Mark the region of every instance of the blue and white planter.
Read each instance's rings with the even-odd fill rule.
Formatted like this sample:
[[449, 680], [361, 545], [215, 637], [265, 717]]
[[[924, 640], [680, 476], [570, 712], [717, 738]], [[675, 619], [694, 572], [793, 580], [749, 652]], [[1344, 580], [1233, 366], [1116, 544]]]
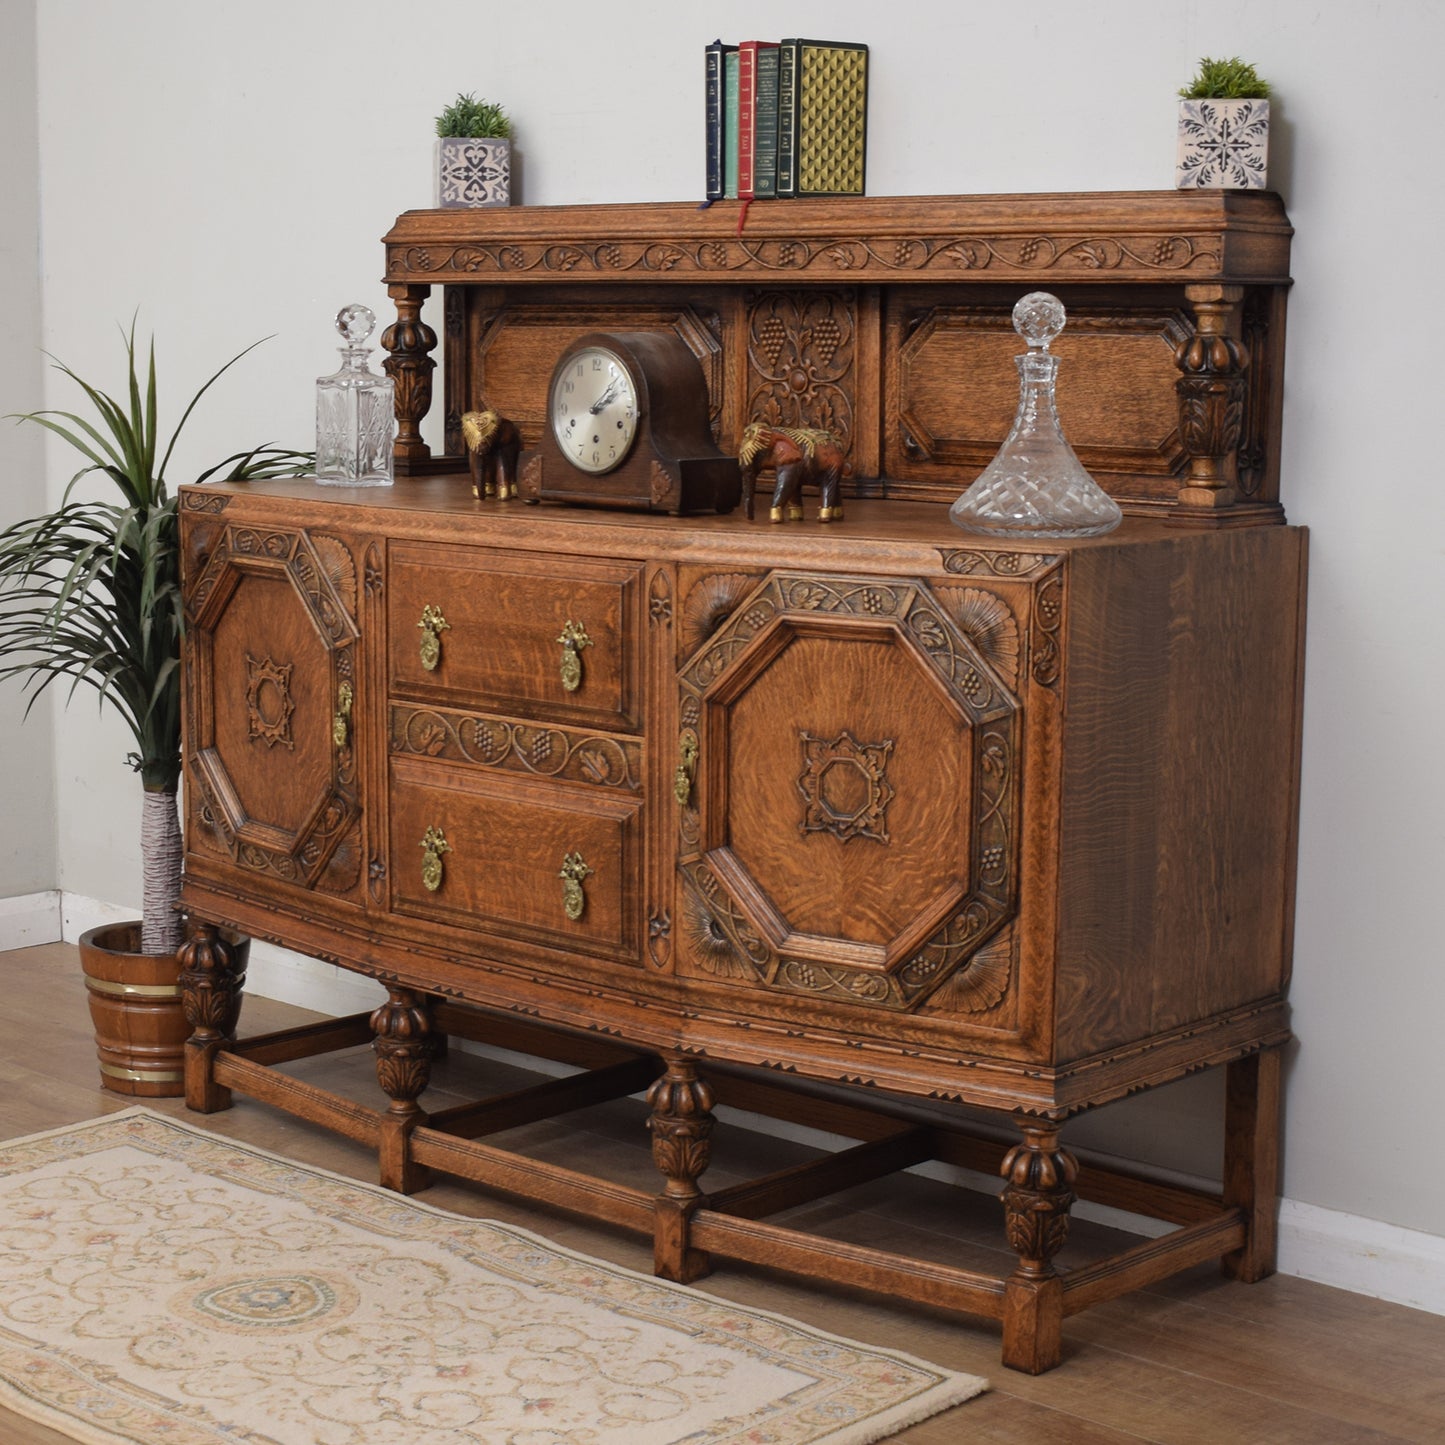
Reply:
[[438, 208], [461, 208], [510, 205], [511, 153], [509, 140], [495, 138], [439, 137], [435, 143], [436, 167], [436, 204]]
[[1176, 188], [1265, 189], [1267, 168], [1270, 104], [1267, 99], [1185, 99], [1179, 105], [1176, 175]]

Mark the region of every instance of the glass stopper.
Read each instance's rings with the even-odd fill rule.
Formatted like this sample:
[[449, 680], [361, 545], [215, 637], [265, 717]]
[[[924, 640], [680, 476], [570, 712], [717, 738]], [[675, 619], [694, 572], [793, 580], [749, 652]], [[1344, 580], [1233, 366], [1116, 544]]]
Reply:
[[342, 308], [338, 313], [336, 319], [336, 328], [348, 345], [354, 347], [361, 346], [373, 332], [376, 320], [374, 312], [364, 304], [352, 303]]
[[1016, 303], [1012, 313], [1013, 326], [1030, 347], [1040, 347], [1047, 352], [1050, 343], [1063, 330], [1066, 318], [1065, 309], [1058, 298], [1049, 293], [1040, 291], [1027, 294]]

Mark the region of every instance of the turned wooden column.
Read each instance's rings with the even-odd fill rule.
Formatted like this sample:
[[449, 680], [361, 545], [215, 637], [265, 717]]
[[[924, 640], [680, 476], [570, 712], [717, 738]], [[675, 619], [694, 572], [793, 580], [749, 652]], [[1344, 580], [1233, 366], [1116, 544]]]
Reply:
[[398, 429], [394, 444], [394, 456], [398, 471], [405, 473], [430, 458], [430, 449], [421, 437], [420, 424], [429, 411], [432, 400], [432, 375], [436, 364], [430, 354], [437, 346], [436, 333], [420, 318], [421, 308], [431, 289], [428, 285], [392, 284], [387, 289], [397, 306], [398, 320], [382, 334], [381, 343], [389, 354], [382, 364], [384, 372], [393, 379], [395, 387], [394, 408]]
[[379, 1173], [382, 1186], [408, 1195], [430, 1183], [430, 1171], [411, 1160], [409, 1143], [411, 1132], [428, 1118], [417, 1101], [428, 1085], [435, 1046], [427, 997], [405, 987], [388, 987], [388, 999], [371, 1016], [378, 1082], [391, 1101], [382, 1121], [379, 1142]]
[[188, 1108], [205, 1114], [222, 1110], [231, 1105], [231, 1090], [214, 1082], [213, 1060], [222, 1045], [234, 1039], [241, 1008], [246, 969], [239, 953], [213, 923], [195, 922], [188, 924], [187, 937], [177, 951], [185, 1017], [192, 1031], [185, 1047], [185, 1095]]
[[1281, 1093], [1281, 1050], [1270, 1048], [1228, 1064], [1226, 1075], [1225, 1140], [1223, 1188], [1224, 1203], [1242, 1210], [1248, 1232], [1244, 1247], [1223, 1257], [1222, 1264], [1225, 1275], [1251, 1283], [1275, 1273], [1276, 1259]]
[[664, 1192], [655, 1201], [654, 1273], [661, 1277], [687, 1284], [711, 1272], [709, 1256], [689, 1247], [689, 1220], [703, 1198], [697, 1182], [708, 1167], [715, 1097], [711, 1086], [698, 1076], [696, 1064], [690, 1059], [670, 1058], [665, 1073], [649, 1088], [647, 1099], [652, 1111], [649, 1121], [654, 1161], [665, 1180]]
[[1182, 443], [1190, 458], [1190, 471], [1178, 494], [1182, 517], [1203, 512], [1220, 513], [1236, 503], [1237, 454], [1243, 425], [1249, 352], [1240, 339], [1243, 287], [1203, 283], [1184, 287], [1196, 317], [1196, 333], [1177, 348], [1174, 358], [1182, 376], [1176, 381]]
[[1025, 1138], [1006, 1155], [1000, 1171], [1006, 1183], [1001, 1193], [1008, 1242], [1019, 1256], [1019, 1266], [1006, 1282], [1003, 1323], [1003, 1364], [1036, 1375], [1056, 1366], [1061, 1358], [1063, 1305], [1062, 1282], [1051, 1261], [1066, 1241], [1078, 1167], [1075, 1157], [1059, 1145], [1059, 1125], [1019, 1115], [1015, 1120]]

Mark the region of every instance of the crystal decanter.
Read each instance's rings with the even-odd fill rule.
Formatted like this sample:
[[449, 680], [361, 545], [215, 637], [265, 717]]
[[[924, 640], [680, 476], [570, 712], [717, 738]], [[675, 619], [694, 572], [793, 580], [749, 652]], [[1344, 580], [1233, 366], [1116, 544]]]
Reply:
[[365, 305], [353, 304], [341, 308], [334, 323], [346, 344], [340, 348], [343, 363], [337, 372], [317, 380], [316, 443], [316, 480], [326, 484], [360, 486], [385, 486], [393, 483], [394, 380], [371, 371], [366, 360], [372, 349], [364, 344], [375, 328], [375, 314]]
[[997, 535], [1052, 537], [1083, 537], [1107, 533], [1123, 519], [1117, 503], [1087, 474], [1063, 434], [1056, 410], [1055, 385], [1059, 361], [1047, 348], [1064, 327], [1065, 309], [1058, 299], [1047, 292], [1033, 292], [1023, 297], [1013, 309], [1013, 325], [1031, 349], [1014, 358], [1020, 377], [1020, 399], [1011, 431], [996, 456], [950, 510], [952, 522], [969, 531]]

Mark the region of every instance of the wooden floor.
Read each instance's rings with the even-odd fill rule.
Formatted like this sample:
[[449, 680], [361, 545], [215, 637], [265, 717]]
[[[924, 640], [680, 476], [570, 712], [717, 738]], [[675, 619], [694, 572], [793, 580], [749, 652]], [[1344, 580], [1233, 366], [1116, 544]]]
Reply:
[[[1445, 1442], [1445, 1319], [1283, 1276], [1251, 1286], [1225, 1282], [1211, 1266], [1065, 1321], [1065, 1363], [1037, 1380], [1000, 1367], [998, 1327], [801, 1283], [722, 1261], [703, 1286], [708, 1292], [991, 1379], [990, 1393], [893, 1437], [909, 1444], [1105, 1445], [1109, 1442], [1265, 1442], [1269, 1445], [1396, 1440]], [[17, 1137], [112, 1112], [134, 1102], [100, 1090], [78, 959], [69, 945], [51, 945], [0, 954], [0, 1095], [5, 1101], [0, 1137]], [[956, 1263], [997, 1266], [1003, 1240], [997, 1201], [906, 1175], [797, 1211], [797, 1219], [840, 1236]], [[527, 1151], [647, 1187], [654, 1181], [641, 1105], [625, 1100], [527, 1131]], [[187, 1114], [180, 1100], [155, 1100], [152, 1107], [291, 1158], [374, 1182], [374, 1159], [360, 1147], [243, 1098], [230, 1111], [204, 1118]], [[422, 1196], [435, 1206], [524, 1225], [569, 1247], [644, 1271], [650, 1268], [650, 1245], [634, 1237], [445, 1180]], [[720, 1123], [706, 1184], [715, 1186], [780, 1166], [809, 1151]], [[434, 1108], [526, 1082], [518, 1070], [456, 1051], [438, 1065], [424, 1105]], [[379, 1100], [368, 1050], [297, 1064], [296, 1072], [371, 1100]], [[314, 1017], [294, 1008], [250, 996], [243, 1015], [242, 1033], [266, 1032]], [[54, 1445], [69, 1438], [0, 1412], [0, 1445]], [[1119, 1238], [1099, 1227], [1077, 1222], [1070, 1251]]]

